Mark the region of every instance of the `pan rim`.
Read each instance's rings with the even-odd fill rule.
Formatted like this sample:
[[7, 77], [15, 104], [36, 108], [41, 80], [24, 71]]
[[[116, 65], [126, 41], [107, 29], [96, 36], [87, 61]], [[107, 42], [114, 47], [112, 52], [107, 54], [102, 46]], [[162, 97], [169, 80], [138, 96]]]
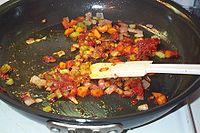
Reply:
[[[138, 116], [142, 116], [145, 112], [145, 114], [149, 114], [155, 111], [159, 111], [164, 108], [167, 108], [168, 106], [177, 104], [183, 100], [185, 98], [199, 88], [192, 87], [195, 86], [199, 82], [200, 84], [200, 77], [196, 79], [193, 84], [189, 87], [182, 93], [179, 96], [175, 97], [165, 104], [148, 110], [143, 112], [139, 112], [132, 114], [123, 115], [119, 116], [115, 116], [107, 118], [94, 119], [90, 118], [86, 118], [67, 116], [57, 114], [47, 113], [37, 109], [30, 107], [27, 106], [23, 104], [21, 104], [13, 99], [12, 99], [9, 97], [8, 97], [2, 93], [0, 93], [0, 99], [4, 101], [10, 105], [16, 108], [31, 114], [44, 117], [50, 119], [65, 121], [72, 121], [77, 122], [77, 120], [82, 119], [86, 120], [88, 122], [96, 122], [105, 121], [105, 122], [118, 120], [121, 119], [126, 119], [126, 118], [130, 119], [133, 117]], [[196, 17], [194, 16], [183, 8], [174, 2], [172, 1], [167, 1], [169, 2], [165, 2], [175, 7], [189, 17], [192, 21], [194, 25], [195, 26], [200, 27], [200, 24]], [[12, 8], [12, 6], [16, 4], [21, 2], [23, 0], [11, 0], [9, 1], [0, 6], [3, 7]], [[157, 1], [159, 0], [155, 0], [153, 1]], [[200, 32], [198, 32], [199, 33], [200, 35]], [[6, 10], [5, 8], [4, 10]], [[0, 11], [2, 11], [1, 9]]]

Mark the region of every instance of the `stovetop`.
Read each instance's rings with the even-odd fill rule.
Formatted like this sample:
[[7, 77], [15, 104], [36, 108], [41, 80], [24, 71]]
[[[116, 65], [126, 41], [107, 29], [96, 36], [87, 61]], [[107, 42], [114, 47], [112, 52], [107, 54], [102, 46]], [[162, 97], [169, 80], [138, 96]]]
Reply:
[[[176, 133], [200, 133], [200, 117], [199, 113], [200, 103], [200, 90], [199, 88], [197, 92], [191, 96], [189, 101], [186, 102], [190, 104], [187, 104], [183, 105], [180, 109], [176, 110], [164, 117], [150, 124], [134, 129], [126, 131], [124, 132], [131, 133], [160, 133], [162, 130], [162, 133], [171, 133], [169, 132]], [[41, 124], [26, 117], [18, 112], [12, 107], [11, 107], [2, 101], [0, 99], [0, 133], [51, 133], [49, 129], [44, 125]], [[200, 0], [173, 0], [180, 3], [187, 9], [198, 17], [200, 18]], [[9, 0], [0, 0], [0, 5], [5, 2]]]

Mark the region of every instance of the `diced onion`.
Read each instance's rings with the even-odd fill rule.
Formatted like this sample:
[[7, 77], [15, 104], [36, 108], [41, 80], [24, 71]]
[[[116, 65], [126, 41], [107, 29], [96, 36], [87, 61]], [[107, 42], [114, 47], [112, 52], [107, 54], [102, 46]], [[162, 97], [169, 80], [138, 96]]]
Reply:
[[143, 104], [137, 107], [139, 108], [136, 108], [140, 111], [143, 111], [148, 110], [148, 105], [147, 104]]
[[150, 85], [151, 84], [147, 81], [143, 79], [142, 82], [144, 89], [147, 89]]

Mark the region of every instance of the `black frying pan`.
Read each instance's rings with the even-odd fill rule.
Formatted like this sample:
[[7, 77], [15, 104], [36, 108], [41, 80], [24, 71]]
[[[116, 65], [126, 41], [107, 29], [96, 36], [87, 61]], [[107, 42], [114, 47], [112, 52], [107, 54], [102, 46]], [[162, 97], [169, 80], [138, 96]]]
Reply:
[[[83, 15], [89, 11], [94, 13], [99, 12], [103, 12], [106, 17], [114, 21], [121, 20], [128, 22], [147, 24], [152, 24], [161, 31], [166, 31], [168, 35], [168, 41], [162, 40], [161, 44], [162, 48], [178, 50], [180, 57], [179, 59], [161, 60], [157, 60], [158, 62], [169, 63], [200, 63], [200, 27], [196, 19], [192, 18], [190, 14], [180, 7], [172, 2], [167, 3], [159, 0], [126, 0], [122, 1], [118, 0], [104, 0], [100, 1], [96, 0], [76, 0], [72, 1], [68, 0], [30, 0], [26, 1], [18, 0], [12, 0], [0, 7], [0, 64], [9, 63], [18, 70], [12, 75], [16, 81], [15, 85], [11, 87], [7, 93], [1, 93], [0, 98], [9, 104], [34, 116], [47, 120], [80, 125], [101, 125], [116, 124], [121, 129], [126, 129], [140, 126], [158, 118], [166, 113], [187, 97], [190, 94], [200, 87], [200, 80], [198, 76], [172, 75], [163, 74], [154, 76], [151, 88], [153, 88], [152, 91], [159, 91], [169, 95], [169, 102], [162, 106], [156, 107], [152, 106], [148, 111], [142, 112], [136, 111], [136, 107], [132, 106], [129, 99], [125, 99], [114, 94], [109, 96], [105, 96], [100, 99], [92, 98], [94, 97], [79, 98], [80, 104], [75, 105], [68, 101], [61, 100], [54, 105], [55, 113], [47, 113], [43, 112], [39, 109], [42, 105], [38, 104], [28, 107], [21, 102], [18, 97], [18, 93], [22, 91], [29, 91], [40, 96], [45, 96], [46, 94], [43, 90], [39, 90], [34, 87], [29, 85], [29, 81], [31, 76], [38, 74], [47, 70], [57, 64], [46, 64], [41, 61], [42, 55], [49, 55], [56, 51], [65, 49], [69, 53], [69, 47], [73, 42], [65, 38], [63, 35], [64, 30], [60, 23], [64, 17], [74, 18], [78, 16]], [[47, 40], [28, 46], [24, 42], [30, 37], [40, 38], [47, 35]], [[70, 54], [60, 59], [60, 61], [73, 58], [74, 54]], [[123, 107], [123, 111], [117, 111], [117, 107]], [[9, 88], [1, 82], [0, 86]], [[44, 19], [48, 21], [45, 23], [40, 22]], [[15, 77], [16, 74], [21, 76]]]

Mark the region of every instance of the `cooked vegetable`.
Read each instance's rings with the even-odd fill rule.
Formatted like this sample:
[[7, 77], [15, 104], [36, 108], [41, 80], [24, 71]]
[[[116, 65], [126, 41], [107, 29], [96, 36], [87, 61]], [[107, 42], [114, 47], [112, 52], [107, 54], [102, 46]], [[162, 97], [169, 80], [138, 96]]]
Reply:
[[159, 105], [161, 105], [167, 102], [167, 99], [165, 95], [161, 93], [156, 92], [152, 92], [152, 94], [155, 98], [155, 102]]
[[78, 104], [78, 102], [75, 97], [69, 96], [68, 99], [72, 101], [74, 104]]
[[8, 78], [10, 79], [6, 80], [5, 84], [8, 85], [13, 85], [14, 84], [14, 80], [12, 78]]
[[1, 65], [0, 72], [3, 74], [5, 74], [11, 71], [12, 71], [12, 69], [10, 65], [6, 64], [5, 63], [2, 67]]
[[61, 51], [55, 52], [54, 51], [53, 55], [57, 55], [57, 56], [61, 57], [65, 55], [65, 53], [62, 49]]
[[32, 84], [34, 84], [40, 88], [46, 86], [47, 82], [46, 84], [46, 80], [42, 79], [41, 79], [37, 76], [33, 75], [35, 76], [31, 77], [30, 82]]
[[36, 103], [40, 103], [44, 100], [40, 98], [36, 98], [35, 101]]
[[35, 38], [37, 39], [31, 38], [30, 37], [27, 41], [26, 39], [26, 42], [28, 45], [33, 44], [33, 43], [42, 41], [47, 39], [47, 37], [45, 36], [41, 38]]
[[91, 95], [95, 97], [101, 97], [103, 94], [104, 93], [102, 89], [98, 88], [93, 89], [91, 91]]
[[46, 112], [52, 112], [52, 108], [49, 104], [48, 106], [42, 108], [43, 111]]
[[42, 60], [47, 63], [51, 63], [56, 62], [56, 58], [55, 58], [52, 56], [46, 56], [48, 55], [44, 56], [43, 55]]
[[[157, 37], [145, 37], [143, 31], [138, 28], [138, 24], [128, 24], [121, 21], [114, 23], [112, 21], [105, 19], [102, 13], [98, 13], [94, 17], [91, 12], [86, 13], [85, 17], [81, 16], [71, 20], [67, 17], [63, 19], [62, 24], [65, 30], [64, 34], [67, 38], [69, 37], [76, 42], [70, 48], [71, 52], [76, 51], [77, 53], [74, 59], [59, 62], [58, 65], [45, 72], [40, 74], [40, 76], [33, 76], [30, 81], [31, 84], [34, 84], [40, 88], [44, 87], [49, 94], [46, 99], [52, 102], [55, 102], [59, 99], [68, 99], [78, 105], [77, 97], [84, 97], [91, 96], [99, 98], [105, 95], [110, 95], [114, 93], [126, 98], [131, 98], [130, 104], [137, 105], [140, 101], [144, 100], [145, 91], [150, 90], [150, 80], [146, 80], [142, 78], [125, 78], [107, 79], [93, 80], [89, 77], [92, 61], [97, 59], [114, 63], [121, 62], [121, 57], [125, 57], [123, 61], [144, 60], [148, 60], [154, 57], [165, 58], [177, 57], [178, 56], [177, 52], [166, 50], [160, 50], [158, 46], [159, 46], [161, 40]], [[166, 102], [166, 97], [163, 95], [157, 95], [153, 93], [157, 104], [160, 105]], [[48, 63], [57, 61], [53, 56], [44, 56], [42, 60]], [[138, 105], [138, 110], [148, 110], [148, 104], [144, 104], [139, 106]], [[53, 54], [62, 57], [65, 54], [62, 50]], [[44, 111], [51, 112], [52, 108], [49, 106], [43, 108]], [[153, 26], [148, 24], [147, 27], [151, 28]], [[106, 67], [100, 71], [106, 70]]]
[[76, 40], [80, 33], [78, 32], [72, 32], [69, 36], [70, 38]]
[[0, 87], [0, 92], [6, 92], [7, 90], [7, 89]]
[[29, 92], [26, 92], [22, 93], [20, 97], [21, 97], [22, 101], [28, 106], [29, 106], [35, 103], [36, 102], [35, 99], [32, 98]]
[[141, 104], [143, 105], [139, 105], [138, 108], [139, 111], [143, 111], [148, 110], [148, 105], [146, 104]]
[[88, 93], [88, 87], [86, 86], [82, 86], [78, 88], [77, 91], [77, 95], [81, 97], [85, 97]]
[[7, 82], [4, 83], [7, 85], [13, 85], [14, 84], [14, 80], [8, 76], [10, 75], [10, 72], [14, 70], [10, 65], [6, 64], [5, 64], [1, 66], [0, 69], [0, 79], [2, 79]]
[[159, 51], [154, 53], [156, 54], [155, 55], [160, 58], [165, 58], [165, 54], [163, 52]]

